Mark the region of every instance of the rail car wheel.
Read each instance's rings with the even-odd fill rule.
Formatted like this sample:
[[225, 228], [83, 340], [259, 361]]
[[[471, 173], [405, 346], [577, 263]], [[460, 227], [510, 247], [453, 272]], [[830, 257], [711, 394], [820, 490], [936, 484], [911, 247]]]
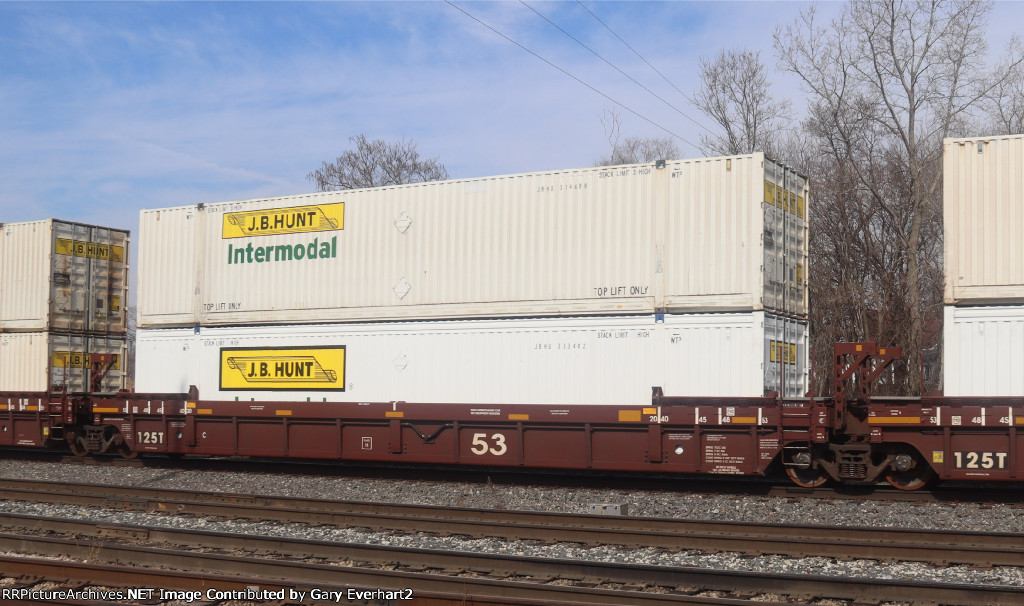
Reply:
[[76, 434], [72, 432], [69, 432], [66, 437], [67, 442], [70, 450], [74, 456], [83, 457], [88, 454], [88, 450], [84, 445], [80, 443]]
[[935, 479], [936, 475], [932, 468], [918, 457], [905, 454], [898, 456], [893, 468], [886, 472], [886, 481], [895, 488], [906, 491], [918, 490], [928, 485]]
[[118, 453], [125, 459], [134, 459], [138, 457], [139, 453], [133, 450], [129, 447], [125, 445], [118, 448]]
[[806, 488], [815, 488], [821, 486], [828, 480], [828, 476], [824, 471], [819, 468], [811, 468], [803, 469], [795, 467], [787, 467], [786, 472], [790, 479], [797, 485]]

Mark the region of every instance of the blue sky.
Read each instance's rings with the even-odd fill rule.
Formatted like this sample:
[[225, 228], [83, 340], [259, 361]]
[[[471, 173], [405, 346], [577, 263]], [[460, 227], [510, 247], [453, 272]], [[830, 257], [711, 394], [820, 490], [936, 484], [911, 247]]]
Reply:
[[[0, 2], [0, 223], [50, 217], [136, 229], [139, 209], [303, 193], [314, 189], [304, 175], [349, 147], [348, 137], [362, 132], [372, 138], [416, 140], [423, 155], [438, 156], [455, 178], [588, 166], [609, 150], [600, 117], [613, 103], [499, 36], [444, 2], [186, 3], [34, 3]], [[729, 47], [760, 50], [783, 95], [800, 101], [797, 81], [776, 72], [771, 40], [775, 26], [791, 22], [805, 2], [585, 2], [588, 7], [687, 94], [695, 90], [699, 58]], [[518, 2], [457, 2], [460, 7], [599, 90], [691, 142], [698, 142], [701, 128], [644, 91]], [[707, 124], [698, 111], [575, 2], [530, 2], [533, 7], [684, 112]], [[1000, 55], [1010, 33], [1024, 22], [1024, 2], [999, 2], [990, 20], [992, 55]], [[658, 128], [621, 108], [624, 135], [665, 136]], [[685, 157], [700, 155], [688, 142], [677, 141]], [[825, 13], [835, 13], [839, 5], [825, 4]]]

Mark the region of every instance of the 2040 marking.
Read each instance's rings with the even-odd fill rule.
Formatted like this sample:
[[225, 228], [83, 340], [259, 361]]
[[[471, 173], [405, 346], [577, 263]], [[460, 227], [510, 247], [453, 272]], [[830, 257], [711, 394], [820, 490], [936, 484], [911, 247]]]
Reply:
[[137, 431], [137, 443], [142, 444], [147, 444], [156, 445], [163, 444], [165, 432], [159, 431]]
[[508, 448], [503, 434], [497, 433], [491, 435], [488, 442], [487, 433], [474, 433], [472, 438], [470, 451], [476, 455], [484, 455], [488, 453], [492, 455], [499, 456], [503, 455], [507, 452]]
[[1006, 469], [1008, 454], [1004, 452], [953, 451], [955, 468], [960, 469]]

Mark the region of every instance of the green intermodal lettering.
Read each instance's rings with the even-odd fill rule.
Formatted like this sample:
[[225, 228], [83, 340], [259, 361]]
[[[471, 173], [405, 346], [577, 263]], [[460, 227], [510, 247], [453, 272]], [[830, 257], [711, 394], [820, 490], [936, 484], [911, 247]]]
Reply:
[[318, 238], [307, 244], [264, 246], [255, 246], [250, 242], [244, 247], [235, 248], [230, 243], [228, 247], [228, 264], [246, 264], [285, 261], [300, 260], [308, 260], [336, 258], [337, 254], [337, 236], [333, 236], [329, 242], [320, 242]]

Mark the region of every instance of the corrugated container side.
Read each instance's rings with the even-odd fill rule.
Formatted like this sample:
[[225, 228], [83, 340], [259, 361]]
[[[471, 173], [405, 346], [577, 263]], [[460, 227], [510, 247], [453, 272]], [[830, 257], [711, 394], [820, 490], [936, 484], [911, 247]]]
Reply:
[[[141, 212], [139, 326], [144, 328], [407, 319], [622, 314], [650, 314], [665, 308], [751, 311], [764, 309], [797, 316], [806, 314], [805, 296], [794, 287], [801, 271], [778, 271], [791, 281], [765, 305], [763, 234], [766, 184], [763, 154], [733, 158], [674, 162], [671, 171], [687, 171], [683, 191], [670, 184], [669, 170], [648, 164], [546, 172], [225, 203]], [[782, 254], [783, 260], [806, 259], [806, 237], [776, 240], [803, 252]], [[788, 221], [780, 210], [777, 222], [783, 232]]]
[[[246, 203], [246, 211], [280, 208], [283, 203], [302, 207], [344, 203], [344, 228], [313, 233], [275, 234], [268, 238], [221, 238], [222, 215], [238, 212], [238, 204], [207, 204], [205, 242], [208, 246], [203, 278], [204, 303], [200, 325], [294, 321], [451, 316], [542, 315], [561, 313], [638, 312], [650, 310], [651, 304], [630, 280], [650, 275], [651, 204], [648, 175], [631, 175], [603, 180], [595, 169], [485, 179], [432, 183]], [[301, 261], [249, 262], [247, 248], [245, 263], [225, 261], [251, 244], [277, 256], [277, 246], [306, 247]], [[309, 262], [311, 246], [325, 254]]]
[[945, 296], [946, 305], [1016, 304], [1024, 303], [1024, 169], [1024, 135], [945, 140], [943, 165]]
[[760, 274], [761, 256], [760, 236], [762, 223], [760, 219], [762, 187], [760, 176], [763, 171], [763, 154], [670, 163], [669, 201], [665, 226], [665, 307], [671, 311], [706, 311], [718, 309], [759, 310], [763, 305]]
[[5, 331], [26, 326], [31, 330], [47, 330], [49, 321], [50, 270], [50, 247], [52, 235], [52, 219], [3, 225], [3, 239], [0, 248], [0, 278], [2, 293], [0, 300], [0, 330]]
[[506, 320], [459, 320], [215, 328], [139, 330], [137, 346], [136, 387], [139, 392], [183, 392], [195, 384], [205, 400], [391, 401], [558, 405], [573, 404], [649, 404], [652, 386], [662, 386], [666, 394], [702, 396], [762, 396], [775, 355], [769, 345], [781, 339], [798, 350], [785, 349], [788, 391], [802, 396], [807, 390], [806, 373], [797, 371], [795, 361], [806, 360], [806, 324], [775, 334], [763, 312], [668, 315], [659, 323], [653, 316], [549, 318]]
[[124, 387], [127, 374], [124, 367], [127, 350], [125, 337], [77, 335], [45, 332], [21, 332], [0, 334], [0, 391], [45, 391], [53, 387], [64, 387], [70, 392], [90, 391], [89, 380], [91, 367], [90, 354], [113, 354], [117, 356], [114, 367], [110, 369], [101, 384], [101, 392], [116, 392]]
[[0, 300], [0, 331], [69, 331], [105, 334], [124, 334], [126, 327], [125, 303], [127, 298], [129, 237], [128, 231], [57, 220], [46, 220], [3, 225], [0, 260], [0, 281], [3, 285], [3, 296]]
[[140, 212], [139, 237], [139, 274], [137, 300], [137, 321], [139, 328], [148, 325], [190, 325], [196, 323], [201, 293], [201, 286], [198, 264], [201, 258], [197, 250], [197, 224], [203, 214], [194, 206]]
[[1024, 396], [1024, 306], [1015, 306], [945, 307], [943, 364], [944, 392], [945, 396]]
[[669, 311], [764, 310], [805, 318], [807, 313], [806, 273], [808, 248], [807, 234], [808, 186], [807, 179], [759, 154], [744, 156], [677, 161], [669, 164], [670, 176], [667, 228], [663, 236], [666, 252], [666, 306]]

